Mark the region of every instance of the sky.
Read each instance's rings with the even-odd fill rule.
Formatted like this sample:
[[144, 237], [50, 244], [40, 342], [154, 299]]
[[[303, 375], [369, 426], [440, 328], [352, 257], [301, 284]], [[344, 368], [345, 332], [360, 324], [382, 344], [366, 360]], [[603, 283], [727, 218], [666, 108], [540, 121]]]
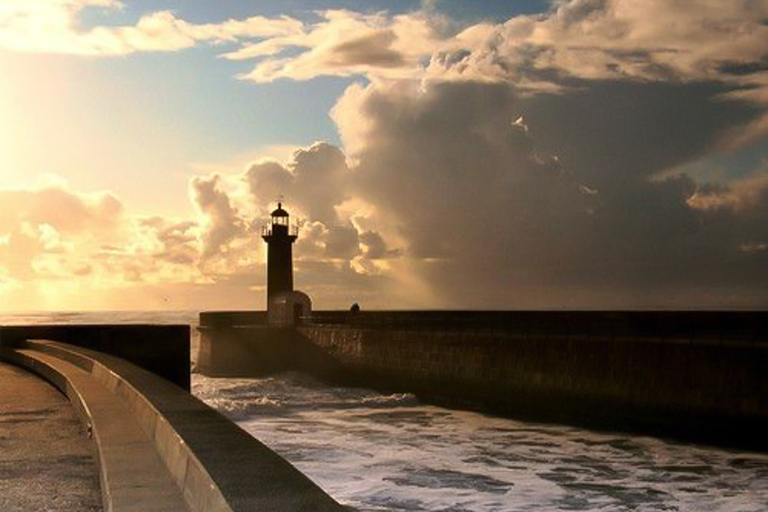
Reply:
[[316, 308], [413, 309], [765, 309], [768, 305], [768, 9], [768, 0], [448, 0], [418, 1], [0, 0], [0, 310], [249, 309], [265, 307], [265, 246], [259, 233], [280, 195], [301, 232], [294, 249], [295, 286], [311, 296]]

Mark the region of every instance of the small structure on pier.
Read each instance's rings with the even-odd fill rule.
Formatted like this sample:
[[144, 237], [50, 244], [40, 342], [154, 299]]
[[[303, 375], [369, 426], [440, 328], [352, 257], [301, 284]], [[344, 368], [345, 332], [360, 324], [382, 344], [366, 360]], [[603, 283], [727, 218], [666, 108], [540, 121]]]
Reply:
[[296, 325], [301, 323], [311, 315], [311, 300], [307, 294], [299, 291], [292, 291], [288, 292], [281, 292], [269, 297], [267, 320], [269, 325], [287, 326]]

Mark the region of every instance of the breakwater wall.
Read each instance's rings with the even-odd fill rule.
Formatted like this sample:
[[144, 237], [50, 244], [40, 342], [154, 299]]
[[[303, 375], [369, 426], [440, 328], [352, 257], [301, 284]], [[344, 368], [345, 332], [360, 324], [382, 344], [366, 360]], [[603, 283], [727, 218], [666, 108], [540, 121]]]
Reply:
[[[393, 391], [407, 391], [441, 403], [479, 408], [517, 417], [659, 433], [724, 444], [736, 443], [767, 449], [768, 407], [768, 314], [761, 312], [372, 312], [353, 315], [346, 312], [320, 312], [313, 315], [312, 322], [297, 327], [292, 338], [284, 330], [272, 338], [269, 327], [254, 325], [259, 316], [242, 316], [239, 327], [208, 324], [201, 318], [202, 344], [216, 354], [218, 341], [238, 347], [238, 354], [229, 361], [242, 373], [295, 368], [335, 381]], [[231, 338], [216, 339], [220, 332], [237, 333]], [[223, 346], [217, 350], [223, 360], [228, 348]], [[214, 315], [208, 319], [220, 321], [227, 317]]]
[[189, 391], [190, 387], [190, 329], [188, 325], [144, 325], [140, 324], [110, 325], [99, 324], [89, 325], [76, 325], [72, 324], [56, 325], [0, 326], [0, 347], [16, 347], [30, 339], [42, 339], [56, 341], [97, 351], [119, 357], [162, 377]]

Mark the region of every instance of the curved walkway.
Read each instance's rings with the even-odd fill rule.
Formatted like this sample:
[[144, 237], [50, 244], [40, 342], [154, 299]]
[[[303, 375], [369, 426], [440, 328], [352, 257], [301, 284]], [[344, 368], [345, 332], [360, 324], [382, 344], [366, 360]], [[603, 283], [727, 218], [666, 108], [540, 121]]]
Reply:
[[92, 433], [100, 468], [101, 490], [105, 509], [122, 512], [249, 512], [260, 510], [275, 512], [341, 512], [345, 509], [289, 463], [237, 426], [181, 388], [124, 360], [86, 349], [52, 341], [30, 340], [1, 354], [12, 363], [30, 369], [66, 392], [75, 410]]
[[93, 512], [102, 510], [98, 468], [92, 453], [92, 445], [67, 398], [51, 385], [37, 376], [17, 367], [0, 363], [0, 510], [5, 512], [48, 511], [74, 511]]

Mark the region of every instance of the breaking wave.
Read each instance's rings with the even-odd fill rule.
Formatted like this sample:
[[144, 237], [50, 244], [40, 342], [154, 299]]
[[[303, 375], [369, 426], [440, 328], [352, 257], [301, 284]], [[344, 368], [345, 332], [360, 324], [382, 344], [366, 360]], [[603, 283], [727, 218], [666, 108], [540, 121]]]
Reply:
[[304, 375], [290, 373], [266, 379], [215, 379], [194, 375], [193, 393], [227, 415], [267, 445], [276, 450], [341, 502], [362, 511], [471, 511], [475, 512], [576, 510], [645, 511], [704, 511], [755, 512], [768, 510], [768, 456], [664, 441], [650, 437], [594, 432], [577, 428], [517, 421], [420, 404], [412, 394], [380, 394], [370, 390], [326, 386]]
[[[363, 511], [416, 511], [487, 512], [577, 510], [713, 512], [764, 512], [768, 510], [768, 455], [684, 444], [635, 435], [595, 432], [571, 427], [536, 424], [423, 405], [411, 394], [382, 394], [369, 390], [326, 386], [305, 375], [290, 373], [264, 379], [213, 379], [193, 374], [193, 392], [289, 460], [339, 501]], [[196, 344], [197, 312], [118, 312], [110, 313], [30, 313], [0, 316], [0, 324], [67, 323], [186, 323], [193, 326], [193, 355]]]

